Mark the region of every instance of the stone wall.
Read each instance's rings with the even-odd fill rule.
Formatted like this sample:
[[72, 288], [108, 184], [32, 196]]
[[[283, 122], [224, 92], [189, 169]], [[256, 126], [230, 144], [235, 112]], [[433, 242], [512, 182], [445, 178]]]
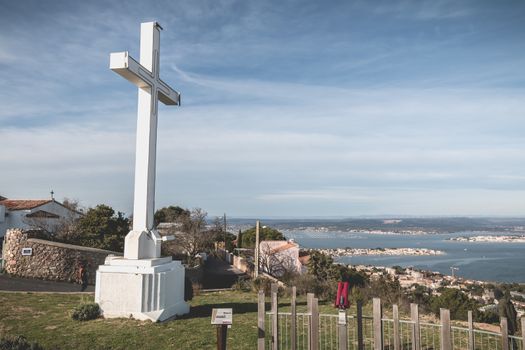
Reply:
[[[106, 257], [111, 254], [116, 255], [121, 255], [123, 254], [105, 250], [62, 243], [33, 238], [31, 231], [24, 231], [20, 229], [12, 229], [7, 231], [4, 241], [4, 268], [7, 273], [17, 276], [57, 281], [61, 281], [76, 282], [77, 276], [78, 262], [83, 261], [88, 270], [89, 284], [95, 284], [96, 271], [99, 265], [103, 265]], [[22, 248], [32, 248], [32, 256], [22, 256]]]

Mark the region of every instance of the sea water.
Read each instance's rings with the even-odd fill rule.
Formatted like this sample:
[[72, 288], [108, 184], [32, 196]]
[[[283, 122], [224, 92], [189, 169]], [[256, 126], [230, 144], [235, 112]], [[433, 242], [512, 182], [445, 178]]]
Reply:
[[282, 231], [287, 238], [292, 238], [304, 248], [343, 248], [347, 247], [358, 248], [426, 248], [443, 251], [446, 255], [424, 256], [363, 256], [341, 257], [336, 259], [337, 262], [359, 265], [390, 266], [414, 267], [420, 269], [434, 271], [449, 275], [451, 274], [451, 267], [457, 267], [455, 274], [464, 278], [487, 281], [502, 282], [514, 282], [525, 283], [525, 243], [485, 242], [465, 242], [451, 241], [450, 238], [464, 236], [493, 235], [509, 235], [509, 233], [481, 232], [468, 231], [464, 232], [412, 235], [341, 232], [293, 231]]

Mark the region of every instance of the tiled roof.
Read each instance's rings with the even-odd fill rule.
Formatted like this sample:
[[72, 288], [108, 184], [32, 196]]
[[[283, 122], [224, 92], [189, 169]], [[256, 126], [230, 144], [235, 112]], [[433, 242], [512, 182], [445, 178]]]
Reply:
[[15, 200], [7, 199], [5, 200], [0, 201], [0, 205], [4, 205], [7, 209], [12, 210], [25, 210], [32, 209], [50, 202], [53, 201], [49, 199], [47, 200]]
[[273, 249], [273, 252], [277, 253], [278, 252], [279, 252], [293, 248], [297, 248], [298, 246], [297, 244], [293, 243], [287, 243], [285, 244]]
[[284, 241], [261, 241], [260, 244], [264, 246], [265, 245], [270, 249], [272, 253], [276, 253], [284, 251], [293, 248], [298, 248], [299, 246], [296, 242], [286, 241], [282, 240]]

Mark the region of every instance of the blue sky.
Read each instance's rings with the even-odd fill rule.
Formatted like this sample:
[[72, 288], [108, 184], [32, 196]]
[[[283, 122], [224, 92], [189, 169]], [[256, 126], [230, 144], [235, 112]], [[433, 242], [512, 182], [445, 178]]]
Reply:
[[127, 51], [138, 60], [140, 22], [156, 20], [165, 28], [161, 35], [161, 78], [182, 93], [182, 107], [160, 107], [157, 170], [157, 207], [173, 204], [206, 209], [211, 215], [281, 217], [388, 215], [525, 215], [525, 1], [174, 1], [48, 2], [44, 1], [0, 1], [0, 194], [12, 198], [46, 198], [52, 188], [59, 198], [78, 198], [85, 206], [107, 203], [130, 215], [132, 206], [137, 89], [108, 68], [110, 52]]

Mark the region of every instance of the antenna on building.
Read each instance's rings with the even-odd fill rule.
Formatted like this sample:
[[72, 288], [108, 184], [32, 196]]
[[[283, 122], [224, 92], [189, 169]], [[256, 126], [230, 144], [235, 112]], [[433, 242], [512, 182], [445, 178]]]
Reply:
[[54, 191], [52, 190], [50, 191], [51, 197], [51, 199], [54, 200]]
[[452, 274], [452, 278], [455, 278], [455, 271], [457, 271], [460, 269], [457, 267], [452, 266], [450, 267]]

